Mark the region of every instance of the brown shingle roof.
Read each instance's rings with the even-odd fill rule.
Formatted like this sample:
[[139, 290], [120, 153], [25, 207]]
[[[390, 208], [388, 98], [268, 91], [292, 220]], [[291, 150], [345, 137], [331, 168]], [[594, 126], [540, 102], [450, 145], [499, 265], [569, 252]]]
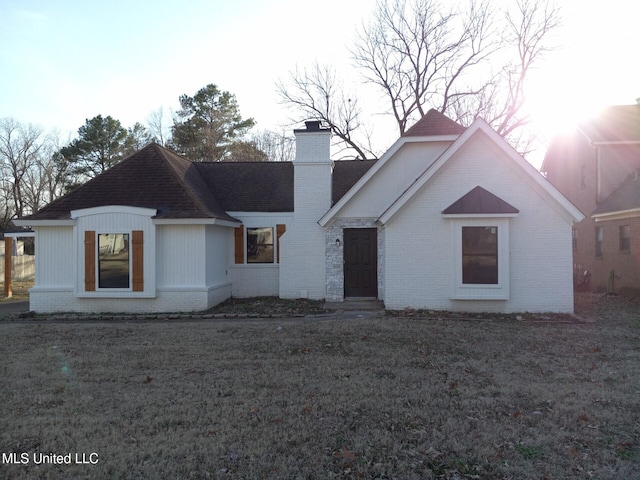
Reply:
[[457, 135], [461, 134], [466, 130], [465, 128], [438, 111], [434, 109], [430, 109], [420, 120], [405, 132], [402, 136], [418, 136], [441, 135]]
[[640, 141], [640, 105], [635, 104], [633, 105], [627, 105], [611, 106], [604, 109], [594, 117], [580, 124], [580, 128], [591, 141], [592, 143], [615, 142]]
[[[109, 205], [122, 205], [157, 209], [156, 218], [214, 218], [235, 221], [227, 212], [294, 212], [294, 168], [292, 162], [209, 162], [195, 163], [156, 144], [151, 144], [64, 196], [24, 219], [29, 220], [56, 220], [69, 219], [72, 210]], [[341, 161], [336, 162], [332, 181], [334, 202], [340, 199], [376, 161]]]
[[351, 160], [347, 161], [339, 161], [334, 163], [334, 167], [332, 179], [332, 205], [335, 205], [360, 178], [375, 164], [376, 160]]
[[205, 162], [194, 164], [201, 177], [215, 195], [222, 208], [227, 211], [293, 212], [294, 208], [293, 175], [293, 164], [289, 162]]
[[215, 197], [202, 180], [192, 162], [156, 144], [150, 144], [105, 172], [82, 185], [63, 197], [49, 204], [34, 214], [24, 218], [35, 220], [68, 219], [72, 210], [109, 205], [124, 205], [157, 209], [156, 218], [215, 218], [233, 220], [220, 206]]
[[512, 214], [519, 213], [519, 210], [492, 193], [479, 186], [477, 186], [448, 207], [441, 213], [446, 214]]

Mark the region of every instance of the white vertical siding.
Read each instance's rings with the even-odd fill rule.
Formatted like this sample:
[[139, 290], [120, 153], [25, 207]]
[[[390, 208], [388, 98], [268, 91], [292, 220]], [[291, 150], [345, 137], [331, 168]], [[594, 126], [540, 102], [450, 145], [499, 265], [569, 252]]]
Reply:
[[206, 287], [205, 225], [158, 225], [157, 230], [157, 260], [158, 270], [157, 274], [158, 288], [171, 287], [182, 287], [193, 286]]
[[35, 232], [35, 246], [36, 272], [35, 287], [53, 287], [73, 289], [74, 283], [74, 252], [73, 227], [36, 227]]

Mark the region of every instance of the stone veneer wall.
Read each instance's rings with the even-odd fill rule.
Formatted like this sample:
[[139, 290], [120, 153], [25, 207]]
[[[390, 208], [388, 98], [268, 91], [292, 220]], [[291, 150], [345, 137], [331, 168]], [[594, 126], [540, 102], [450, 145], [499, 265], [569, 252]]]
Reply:
[[[377, 228], [377, 261], [378, 295], [378, 299], [384, 299], [384, 252], [385, 248], [384, 233], [384, 229], [377, 226], [374, 219], [338, 219], [325, 229], [326, 293], [326, 301], [344, 301], [344, 284], [343, 251], [344, 246], [343, 229], [348, 228]], [[340, 239], [341, 247], [336, 247], [336, 239]]]

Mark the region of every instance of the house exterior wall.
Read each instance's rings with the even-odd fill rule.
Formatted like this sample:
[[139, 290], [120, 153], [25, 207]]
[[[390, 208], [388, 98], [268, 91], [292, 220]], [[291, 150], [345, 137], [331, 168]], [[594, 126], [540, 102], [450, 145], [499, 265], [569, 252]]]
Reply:
[[452, 142], [422, 142], [420, 143], [408, 143], [402, 146], [394, 155], [393, 159], [382, 166], [368, 182], [359, 190], [357, 195], [348, 203], [340, 213], [341, 218], [377, 218], [390, 203], [402, 192], [415, 181], [417, 177], [441, 155]]
[[73, 227], [34, 227], [35, 237], [35, 247], [36, 271], [34, 285], [30, 291], [30, 309], [37, 312], [46, 312], [69, 311], [68, 305], [74, 296], [74, 272]]
[[[573, 251], [574, 263], [574, 274], [576, 287], [580, 290], [600, 292], [629, 292], [638, 293], [640, 284], [640, 217], [631, 217], [626, 219], [596, 221], [592, 218], [588, 218], [575, 225], [576, 235], [576, 247]], [[620, 250], [620, 226], [629, 226], [631, 237], [629, 250]], [[603, 237], [602, 256], [596, 256], [596, 227], [603, 227]], [[613, 285], [609, 285], [609, 278], [613, 270]], [[589, 272], [587, 278], [583, 277], [585, 271]]]
[[[30, 293], [30, 309], [41, 313], [61, 312], [81, 312], [85, 313], [104, 312], [175, 312], [204, 310], [231, 296], [231, 284], [227, 276], [228, 228], [212, 225], [185, 225], [155, 224], [150, 214], [135, 214], [136, 210], [129, 207], [99, 207], [95, 213], [81, 214], [76, 218], [74, 226], [60, 227], [35, 227], [36, 237], [36, 282]], [[144, 234], [144, 290], [140, 292], [99, 289], [94, 292], [85, 292], [84, 231], [94, 231], [98, 233], [128, 233], [134, 230], [142, 230]]]
[[279, 277], [279, 295], [283, 298], [303, 298], [322, 299], [326, 297], [325, 254], [325, 233], [317, 221], [331, 208], [331, 183], [332, 163], [330, 159], [330, 131], [313, 132], [296, 131], [296, 157], [294, 161], [294, 213], [286, 232], [281, 239], [281, 259]]
[[[588, 291], [603, 292], [608, 290], [610, 271], [614, 270], [614, 288], [619, 289], [640, 290], [640, 268], [635, 251], [640, 243], [640, 230], [636, 226], [637, 220], [622, 221], [610, 220], [597, 222], [590, 216], [601, 201], [605, 199], [612, 193], [635, 171], [640, 167], [640, 146], [631, 144], [604, 144], [592, 146], [584, 135], [578, 132], [567, 140], [562, 150], [552, 151], [554, 156], [547, 169], [547, 179], [588, 217], [574, 225], [577, 236], [577, 247], [573, 251], [574, 282], [577, 288]], [[631, 225], [631, 253], [620, 252], [618, 227], [623, 224]], [[595, 226], [602, 226], [604, 230], [603, 257], [595, 257]], [[585, 270], [588, 274], [586, 280], [584, 274]]]
[[565, 139], [553, 152], [553, 161], [545, 160], [546, 178], [578, 208], [588, 217], [597, 205], [597, 185], [598, 155], [597, 150], [592, 147], [587, 139], [583, 134], [576, 130]]
[[[325, 258], [326, 266], [326, 297], [327, 301], [344, 301], [344, 238], [343, 234], [345, 228], [377, 228], [377, 268], [378, 290], [378, 298], [384, 298], [384, 259], [385, 251], [384, 230], [376, 225], [375, 219], [344, 219], [338, 218], [329, 226], [325, 230], [325, 248], [326, 254]], [[340, 246], [336, 245], [336, 240], [340, 240]]]
[[276, 225], [285, 225], [286, 229], [284, 236], [286, 236], [292, 222], [293, 214], [288, 212], [275, 213], [259, 212], [230, 212], [230, 215], [242, 221], [244, 228], [252, 228], [269, 227], [274, 229], [274, 264], [234, 264], [234, 247], [233, 230], [227, 233], [229, 247], [226, 258], [228, 266], [230, 279], [232, 283], [232, 296], [239, 298], [262, 296], [278, 296], [280, 292], [280, 265], [277, 261], [277, 253], [279, 245], [281, 257], [285, 254], [285, 248], [281, 243], [282, 238], [278, 239], [276, 233]]
[[[573, 312], [571, 253], [571, 225], [553, 206], [544, 191], [530, 180], [517, 166], [482, 135], [477, 134], [390, 220], [385, 229], [385, 278], [384, 301], [387, 308], [400, 309], [407, 307], [467, 311], [491, 311], [495, 312], [540, 311]], [[509, 219], [509, 298], [505, 300], [453, 300], [455, 271], [455, 257], [452, 219], [444, 217], [441, 212], [458, 199], [479, 185], [520, 210], [519, 215]]]
[[601, 145], [596, 148], [598, 163], [598, 201], [604, 200], [615, 190], [632, 174], [640, 167], [640, 145]]

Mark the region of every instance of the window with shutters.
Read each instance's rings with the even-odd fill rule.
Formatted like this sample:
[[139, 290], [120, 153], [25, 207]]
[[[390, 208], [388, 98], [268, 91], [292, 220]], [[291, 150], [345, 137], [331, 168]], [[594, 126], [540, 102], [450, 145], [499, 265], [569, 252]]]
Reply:
[[236, 264], [267, 264], [280, 263], [280, 238], [286, 231], [286, 226], [283, 224], [279, 224], [274, 227], [246, 227], [242, 226], [235, 229], [235, 252], [234, 256]]
[[98, 233], [94, 231], [85, 231], [85, 292], [125, 290], [123, 291], [144, 292], [144, 277], [143, 273], [144, 267], [144, 242], [143, 231], [136, 231], [125, 233]]
[[128, 233], [108, 233], [108, 234], [98, 234], [98, 288], [115, 288], [126, 289], [130, 288], [130, 248], [129, 239], [130, 237]]

